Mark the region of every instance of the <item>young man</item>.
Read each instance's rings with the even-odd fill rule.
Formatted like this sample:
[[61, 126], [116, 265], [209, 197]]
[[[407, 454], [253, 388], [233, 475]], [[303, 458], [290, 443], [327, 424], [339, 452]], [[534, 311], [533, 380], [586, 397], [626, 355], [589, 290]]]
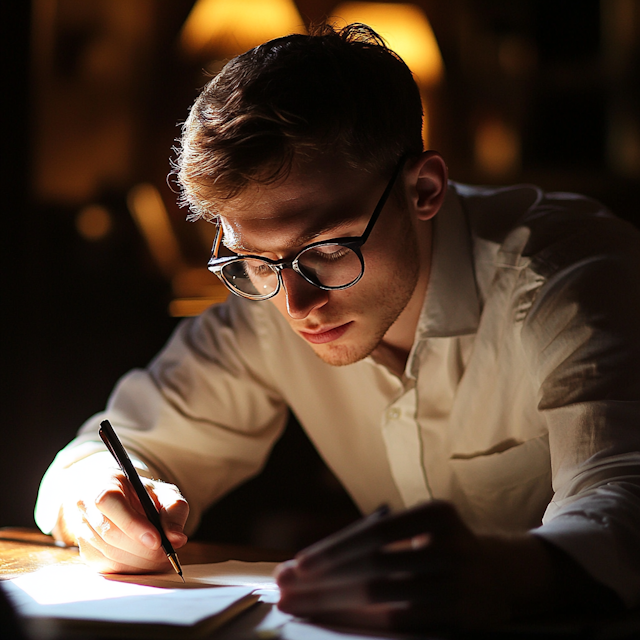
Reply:
[[118, 383], [105, 413], [91, 419], [53, 464], [42, 483], [37, 510], [38, 525], [67, 542], [77, 542], [86, 560], [102, 571], [147, 571], [167, 568], [158, 539], [96, 434], [100, 420], [109, 417], [144, 476], [159, 505], [170, 540], [179, 549], [207, 506], [261, 467], [292, 409], [319, 451], [365, 515], [386, 503], [392, 514], [377, 513], [349, 533], [305, 552], [280, 568], [281, 608], [299, 615], [336, 622], [398, 628], [424, 628], [440, 625], [477, 626], [517, 616], [607, 601], [636, 605], [640, 598], [640, 248], [638, 233], [594, 202], [576, 195], [543, 192], [532, 185], [488, 190], [448, 182], [445, 162], [436, 152], [422, 151], [420, 98], [408, 68], [366, 27], [351, 26], [339, 33], [327, 28], [311, 36], [294, 35], [269, 42], [229, 62], [198, 98], [185, 125], [176, 168], [184, 199], [194, 213], [219, 225], [210, 267], [235, 295], [179, 327], [169, 343], [145, 371], [132, 371]]

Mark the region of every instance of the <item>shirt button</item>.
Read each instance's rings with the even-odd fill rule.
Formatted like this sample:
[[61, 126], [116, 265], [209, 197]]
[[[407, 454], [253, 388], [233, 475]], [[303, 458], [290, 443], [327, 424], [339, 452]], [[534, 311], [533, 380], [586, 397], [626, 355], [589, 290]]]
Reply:
[[399, 418], [401, 414], [401, 413], [400, 409], [396, 407], [393, 407], [387, 410], [387, 418], [390, 420], [395, 420]]

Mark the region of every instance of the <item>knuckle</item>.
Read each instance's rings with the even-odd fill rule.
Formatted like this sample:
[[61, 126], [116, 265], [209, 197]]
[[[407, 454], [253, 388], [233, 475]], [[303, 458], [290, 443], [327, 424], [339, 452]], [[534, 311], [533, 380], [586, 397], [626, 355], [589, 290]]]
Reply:
[[183, 499], [181, 499], [175, 503], [171, 509], [171, 511], [185, 519], [187, 518], [190, 510], [188, 503]]
[[116, 543], [119, 538], [118, 532], [116, 528], [111, 521], [104, 517], [103, 517], [101, 522], [99, 526], [99, 531], [100, 535], [106, 543], [112, 544]]
[[94, 500], [94, 504], [99, 508], [109, 503], [114, 500], [118, 500], [122, 498], [122, 489], [115, 487], [108, 487], [98, 493]]

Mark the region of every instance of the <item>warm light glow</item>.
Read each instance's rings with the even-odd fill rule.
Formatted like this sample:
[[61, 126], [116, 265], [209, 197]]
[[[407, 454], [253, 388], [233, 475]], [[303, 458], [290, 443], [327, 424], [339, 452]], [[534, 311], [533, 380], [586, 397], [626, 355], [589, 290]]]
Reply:
[[187, 19], [181, 34], [181, 42], [184, 49], [192, 55], [199, 54], [208, 49], [229, 55], [233, 55], [243, 52], [268, 40], [292, 33], [305, 33], [303, 21], [292, 0], [198, 0]]
[[518, 169], [521, 156], [521, 146], [519, 134], [514, 128], [497, 119], [489, 119], [480, 124], [476, 130], [475, 137], [475, 157], [477, 166], [485, 173], [497, 177], [503, 176]]
[[443, 63], [436, 40], [426, 15], [420, 8], [412, 4], [402, 4], [363, 2], [346, 2], [335, 8], [332, 15], [332, 19], [344, 20], [346, 23], [361, 22], [371, 27], [383, 37], [390, 48], [401, 57], [413, 72], [419, 85], [423, 88], [436, 84], [441, 78], [443, 73]]
[[152, 184], [140, 184], [130, 190], [128, 194], [127, 201], [130, 212], [147, 243], [150, 251], [165, 276], [172, 277], [179, 269], [182, 261], [178, 241], [173, 231], [169, 217], [159, 192]]
[[111, 215], [107, 208], [100, 205], [89, 205], [80, 210], [76, 218], [75, 223], [77, 231], [85, 240], [92, 241], [99, 241], [106, 237], [110, 232], [112, 228], [112, 220]]
[[210, 306], [214, 304], [220, 303], [225, 301], [229, 294], [228, 290], [225, 289], [220, 291], [220, 296], [201, 298], [178, 298], [171, 301], [169, 305], [169, 313], [171, 317], [183, 317], [196, 316], [205, 311]]
[[[39, 605], [52, 605], [76, 602], [84, 602], [143, 595], [151, 595], [159, 592], [159, 588], [136, 584], [127, 584], [110, 581], [86, 565], [76, 564], [63, 564], [50, 566], [14, 579], [10, 582]], [[14, 589], [12, 593], [20, 595], [18, 591]], [[20, 611], [20, 603], [16, 603]]]

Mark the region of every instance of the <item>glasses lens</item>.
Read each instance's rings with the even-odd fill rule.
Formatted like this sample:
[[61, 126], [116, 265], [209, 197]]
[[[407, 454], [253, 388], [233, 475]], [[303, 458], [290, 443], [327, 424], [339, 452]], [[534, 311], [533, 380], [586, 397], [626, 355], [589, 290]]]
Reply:
[[239, 260], [230, 263], [224, 266], [221, 272], [226, 282], [233, 288], [244, 294], [251, 296], [261, 297], [270, 295], [278, 288], [278, 277], [276, 272], [272, 269], [268, 263], [257, 259], [249, 258], [251, 259]]
[[360, 277], [363, 271], [363, 264], [359, 254], [344, 246], [333, 244], [327, 244], [309, 248], [298, 255], [298, 266], [301, 272], [311, 281], [322, 286], [333, 288], [343, 287], [353, 283]]

